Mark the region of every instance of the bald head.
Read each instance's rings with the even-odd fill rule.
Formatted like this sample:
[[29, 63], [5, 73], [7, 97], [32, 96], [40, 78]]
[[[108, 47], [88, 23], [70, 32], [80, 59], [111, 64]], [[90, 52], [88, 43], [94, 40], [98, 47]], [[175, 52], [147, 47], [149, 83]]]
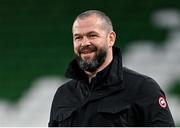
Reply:
[[[102, 25], [103, 29], [104, 29], [108, 32], [114, 31], [113, 30], [113, 28], [112, 23], [109, 17], [104, 13], [100, 11], [96, 10], [91, 10], [84, 12], [79, 15], [75, 18], [74, 23], [78, 20], [81, 20], [89, 17], [94, 15], [102, 21]], [[74, 27], [74, 24], [73, 25]]]

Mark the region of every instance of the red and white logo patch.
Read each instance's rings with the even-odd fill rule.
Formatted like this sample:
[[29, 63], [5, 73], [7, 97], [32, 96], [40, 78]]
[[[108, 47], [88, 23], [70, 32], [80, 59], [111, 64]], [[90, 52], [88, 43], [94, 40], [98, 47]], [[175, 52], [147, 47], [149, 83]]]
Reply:
[[167, 107], [167, 103], [164, 97], [159, 97], [159, 103], [160, 107], [165, 108]]

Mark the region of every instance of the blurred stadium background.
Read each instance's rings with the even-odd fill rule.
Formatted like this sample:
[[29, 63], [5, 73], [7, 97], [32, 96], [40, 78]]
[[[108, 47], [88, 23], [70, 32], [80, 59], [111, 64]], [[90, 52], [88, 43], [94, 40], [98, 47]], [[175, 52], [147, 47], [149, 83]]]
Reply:
[[109, 1], [103, 0], [94, 0], [88, 1], [76, 0], [77, 1], [66, 0], [0, 0], [0, 126], [47, 126], [49, 118], [50, 109], [53, 96], [57, 88], [66, 80], [63, 76], [65, 70], [69, 62], [73, 57], [71, 27], [74, 17], [85, 10], [94, 9], [102, 10], [110, 16], [114, 25], [114, 28], [117, 33], [117, 39], [116, 46], [121, 47], [123, 54], [124, 65], [141, 73], [149, 75], [157, 81], [167, 94], [168, 102], [177, 126], [180, 126], [180, 53], [180, 0], [154, 0], [150, 1], [142, 0], [113, 0]]

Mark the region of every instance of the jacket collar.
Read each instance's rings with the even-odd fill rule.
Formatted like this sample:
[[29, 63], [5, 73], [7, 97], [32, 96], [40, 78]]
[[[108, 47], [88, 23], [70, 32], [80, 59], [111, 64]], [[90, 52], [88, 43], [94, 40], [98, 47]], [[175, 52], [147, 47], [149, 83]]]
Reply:
[[116, 83], [122, 82], [123, 78], [122, 62], [122, 58], [120, 49], [116, 47], [113, 47], [113, 59], [111, 63], [112, 63], [110, 69], [107, 81], [107, 83], [108, 85], [110, 81], [112, 83], [114, 84], [118, 84]]
[[[113, 59], [111, 63], [108, 68], [110, 68], [107, 74], [107, 77], [103, 83], [103, 85], [110, 85], [115, 84], [115, 85], [123, 80], [122, 63], [122, 58], [120, 49], [116, 47], [113, 47]], [[77, 63], [75, 59], [69, 64], [68, 70], [67, 68], [65, 75], [68, 79], [69, 78], [77, 80], [87, 80], [88, 78], [88, 77], [83, 70], [81, 70]], [[97, 75], [101, 73], [100, 71]]]

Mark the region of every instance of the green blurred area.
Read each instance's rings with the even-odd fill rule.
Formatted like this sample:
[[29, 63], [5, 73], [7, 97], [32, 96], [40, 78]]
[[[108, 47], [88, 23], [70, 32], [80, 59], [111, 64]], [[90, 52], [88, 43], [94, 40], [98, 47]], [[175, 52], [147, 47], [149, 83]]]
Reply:
[[32, 80], [45, 75], [56, 75], [63, 76], [65, 70], [69, 62], [73, 57], [71, 30], [71, 26], [75, 17], [82, 12], [91, 9], [95, 9], [102, 10], [110, 16], [114, 25], [114, 28], [117, 34], [117, 40], [116, 45], [122, 48], [123, 53], [130, 43], [131, 41], [140, 40], [152, 40], [160, 44], [165, 38], [168, 31], [160, 29], [152, 25], [150, 18], [154, 12], [160, 9], [167, 9], [171, 8], [180, 9], [180, 0], [154, 0], [150, 1], [140, 0], [113, 0], [109, 1], [103, 0], [96, 0], [86, 1], [78, 0], [74, 1], [66, 0], [50, 0], [52, 1], [44, 0], [1, 0], [0, 3], [0, 99], [7, 99], [11, 101], [15, 101], [20, 98], [24, 91], [26, 91], [31, 85]]
[[[175, 86], [170, 87], [168, 91], [169, 91], [170, 94], [178, 97], [179, 99], [180, 97], [180, 81], [178, 80], [174, 82], [173, 85]], [[180, 126], [179, 124], [178, 126]]]

